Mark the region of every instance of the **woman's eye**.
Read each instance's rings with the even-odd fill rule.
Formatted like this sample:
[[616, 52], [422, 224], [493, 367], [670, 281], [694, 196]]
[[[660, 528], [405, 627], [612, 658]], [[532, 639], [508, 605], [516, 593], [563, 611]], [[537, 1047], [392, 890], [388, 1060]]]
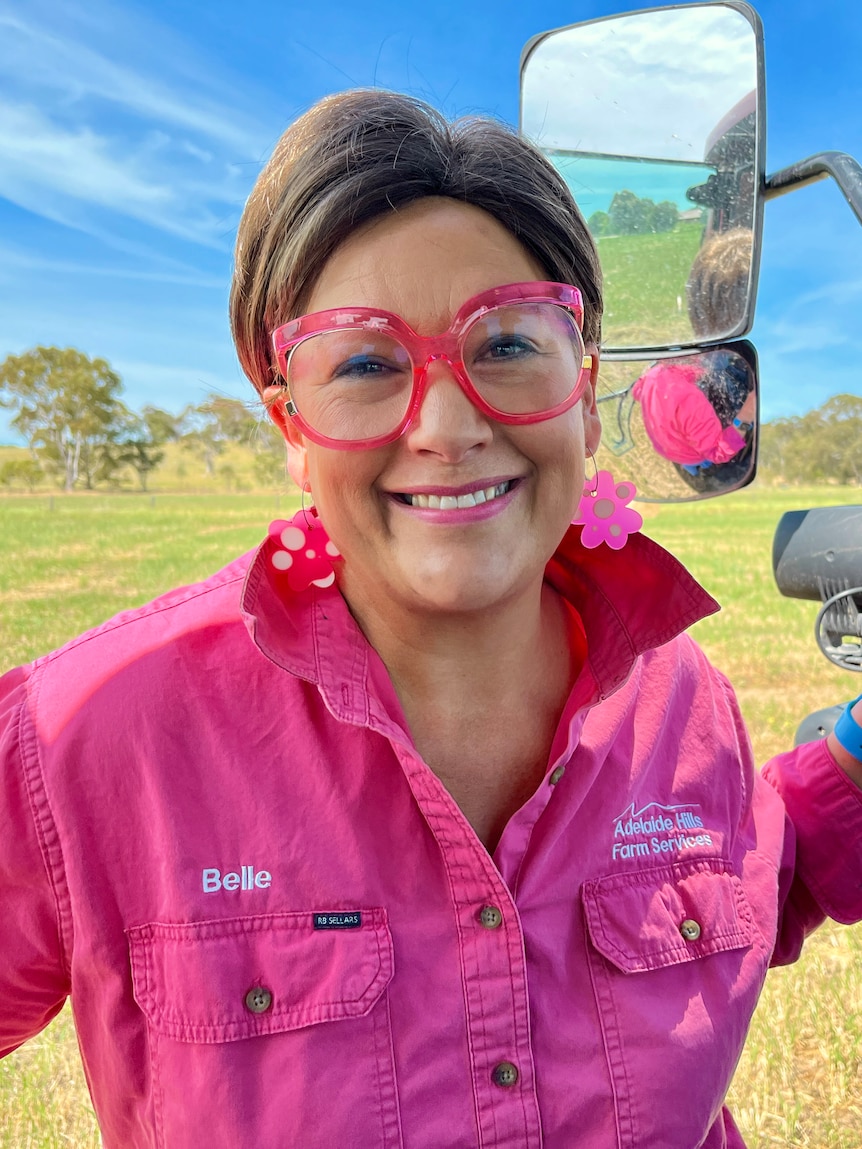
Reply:
[[344, 378], [361, 380], [381, 376], [390, 371], [398, 370], [397, 366], [381, 359], [364, 356], [356, 356], [342, 363], [333, 373], [334, 378]]
[[487, 344], [484, 355], [492, 359], [509, 359], [532, 352], [534, 348], [530, 341], [522, 337], [511, 336], [497, 338]]

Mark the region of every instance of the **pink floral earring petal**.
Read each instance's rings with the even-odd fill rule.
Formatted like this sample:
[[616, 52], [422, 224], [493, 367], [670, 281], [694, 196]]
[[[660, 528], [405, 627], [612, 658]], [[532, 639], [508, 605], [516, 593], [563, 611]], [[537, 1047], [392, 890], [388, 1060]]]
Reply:
[[627, 504], [635, 498], [637, 492], [634, 483], [627, 481], [617, 483], [610, 471], [600, 470], [593, 478], [585, 480], [583, 496], [574, 522], [583, 524], [581, 544], [590, 550], [603, 543], [616, 550], [622, 549], [630, 536], [641, 528], [643, 521], [642, 516]]
[[331, 586], [336, 579], [332, 560], [340, 554], [312, 509], [312, 514], [304, 510], [297, 512], [291, 520], [277, 520], [271, 523], [268, 532], [270, 542], [269, 567], [277, 586], [285, 587], [295, 594], [304, 591], [313, 585], [323, 588]]

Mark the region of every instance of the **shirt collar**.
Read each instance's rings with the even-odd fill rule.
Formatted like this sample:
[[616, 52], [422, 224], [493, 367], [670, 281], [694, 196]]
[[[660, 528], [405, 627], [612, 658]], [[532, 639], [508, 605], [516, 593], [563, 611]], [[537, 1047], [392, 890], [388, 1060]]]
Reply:
[[[719, 610], [719, 605], [671, 554], [642, 534], [629, 535], [624, 554], [602, 546], [590, 550], [581, 545], [581, 526], [571, 526], [546, 568], [546, 579], [581, 615], [587, 640], [589, 669], [595, 696], [584, 704], [609, 696], [627, 679], [638, 656], [669, 641], [696, 621]], [[265, 656], [288, 672], [318, 685], [329, 710], [340, 720], [363, 724], [390, 724], [373, 683], [385, 670], [358, 627], [337, 587], [322, 589], [313, 586], [286, 601], [268, 576], [271, 540], [266, 539], [256, 551], [247, 572], [241, 598], [242, 615], [253, 641]]]

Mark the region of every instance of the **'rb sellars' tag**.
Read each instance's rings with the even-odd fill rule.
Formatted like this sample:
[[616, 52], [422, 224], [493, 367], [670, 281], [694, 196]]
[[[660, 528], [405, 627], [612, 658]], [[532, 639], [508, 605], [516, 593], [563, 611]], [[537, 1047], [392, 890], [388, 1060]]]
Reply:
[[361, 912], [355, 912], [313, 913], [313, 929], [352, 929], [361, 927]]

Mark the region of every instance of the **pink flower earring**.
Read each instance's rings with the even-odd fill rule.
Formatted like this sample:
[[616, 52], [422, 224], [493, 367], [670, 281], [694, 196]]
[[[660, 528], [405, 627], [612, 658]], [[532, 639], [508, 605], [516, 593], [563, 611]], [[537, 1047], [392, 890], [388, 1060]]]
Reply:
[[[270, 524], [268, 534], [270, 541], [269, 566], [277, 585], [296, 593], [307, 590], [312, 585], [323, 588], [333, 585], [336, 576], [331, 559], [340, 557], [340, 553], [329, 538], [313, 507], [307, 512], [304, 504], [291, 520], [276, 520]], [[303, 488], [303, 505], [306, 492]]]
[[593, 478], [585, 480], [583, 494], [576, 517], [572, 522], [583, 524], [581, 542], [584, 547], [592, 549], [604, 543], [613, 549], [618, 550], [625, 546], [629, 536], [641, 528], [643, 521], [642, 516], [628, 505], [637, 495], [635, 484], [629, 481], [617, 482], [608, 470], [597, 471]]

